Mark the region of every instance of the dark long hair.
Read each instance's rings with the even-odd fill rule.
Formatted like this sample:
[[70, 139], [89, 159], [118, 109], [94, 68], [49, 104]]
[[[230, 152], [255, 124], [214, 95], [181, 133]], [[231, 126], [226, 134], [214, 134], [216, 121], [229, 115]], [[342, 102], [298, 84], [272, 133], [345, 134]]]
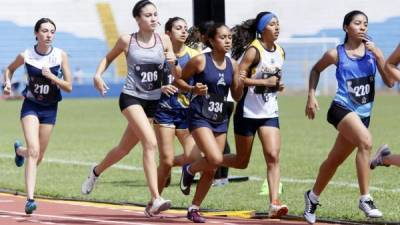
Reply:
[[[206, 37], [204, 38], [207, 39], [207, 35], [206, 34], [209, 28], [215, 24], [215, 22], [213, 21], [205, 21], [196, 26], [191, 27], [188, 31], [188, 37], [185, 43], [185, 45], [195, 49], [199, 49], [199, 47], [201, 44], [201, 37], [202, 35]], [[204, 44], [208, 45], [205, 43], [204, 43]]]
[[263, 16], [267, 14], [271, 14], [271, 12], [270, 12], [264, 11], [266, 12], [259, 12], [255, 19], [249, 19], [243, 22], [239, 25], [234, 26], [232, 29], [233, 40], [232, 45], [233, 45], [232, 52], [232, 58], [237, 59], [240, 57], [249, 45], [257, 36], [257, 25], [260, 20]]
[[37, 32], [39, 31], [41, 24], [46, 23], [51, 23], [54, 27], [56, 31], [56, 26], [54, 22], [51, 19], [47, 18], [42, 18], [40, 19], [36, 22], [36, 23], [34, 27], [34, 31]]
[[183, 18], [179, 17], [171, 17], [173, 18], [169, 18], [167, 22], [166, 21], [164, 29], [166, 33], [168, 31], [171, 32], [172, 30], [173, 24], [177, 21], [179, 21], [180, 20], [185, 22], [186, 24], [186, 22]]
[[139, 17], [140, 15], [141, 9], [147, 5], [151, 4], [155, 6], [155, 4], [148, 0], [141, 0], [137, 2], [134, 6], [132, 10], [132, 14], [134, 18]]
[[206, 42], [205, 44], [212, 49], [213, 49], [213, 46], [211, 44], [210, 39], [214, 39], [217, 33], [217, 30], [221, 27], [227, 27], [229, 29], [224, 23], [215, 23], [209, 27], [205, 35], [206, 35]]
[[344, 42], [345, 44], [348, 40], [348, 36], [346, 31], [345, 30], [345, 26], [349, 26], [352, 21], [353, 20], [355, 16], [360, 15], [364, 15], [366, 18], [368, 23], [368, 16], [363, 12], [358, 10], [354, 10], [346, 14], [344, 18], [342, 27], [343, 29], [346, 33]]

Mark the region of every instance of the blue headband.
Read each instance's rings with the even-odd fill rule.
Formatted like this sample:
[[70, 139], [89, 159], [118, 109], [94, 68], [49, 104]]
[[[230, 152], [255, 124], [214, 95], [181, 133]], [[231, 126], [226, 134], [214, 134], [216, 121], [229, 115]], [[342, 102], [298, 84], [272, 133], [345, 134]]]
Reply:
[[264, 29], [268, 24], [271, 20], [272, 18], [276, 17], [276, 15], [272, 13], [268, 13], [263, 16], [262, 17], [259, 21], [257, 25], [257, 32], [261, 34], [262, 34]]

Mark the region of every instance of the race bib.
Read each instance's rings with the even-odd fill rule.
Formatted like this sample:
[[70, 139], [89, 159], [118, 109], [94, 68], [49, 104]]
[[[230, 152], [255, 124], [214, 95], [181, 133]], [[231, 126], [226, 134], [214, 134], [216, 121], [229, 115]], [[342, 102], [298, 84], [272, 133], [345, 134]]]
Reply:
[[216, 122], [221, 122], [224, 120], [226, 113], [226, 97], [212, 93], [210, 94], [205, 95], [207, 96], [203, 96], [203, 101], [202, 112], [203, 116], [211, 121]]
[[161, 88], [161, 84], [163, 72], [164, 72], [162, 64], [140, 64], [136, 65], [135, 66], [136, 74], [139, 78], [140, 80], [139, 84], [142, 89], [148, 91], [150, 91]]
[[[254, 91], [254, 93], [258, 94], [262, 94], [265, 95], [267, 93], [277, 92], [279, 89], [279, 87], [271, 87], [259, 86], [255, 86]], [[270, 72], [263, 72], [262, 75], [262, 79], [266, 79], [270, 77], [275, 76], [279, 79], [281, 78], [281, 70], [279, 69], [277, 69], [277, 71], [272, 73]]]
[[28, 89], [32, 94], [36, 100], [40, 101], [49, 102], [55, 102], [57, 101], [58, 93], [59, 88], [48, 79], [44, 77], [29, 77]]
[[374, 76], [370, 76], [364, 77], [347, 80], [347, 86], [350, 97], [353, 102], [360, 105], [366, 104], [374, 101], [375, 90], [374, 85], [375, 87], [375, 81]]

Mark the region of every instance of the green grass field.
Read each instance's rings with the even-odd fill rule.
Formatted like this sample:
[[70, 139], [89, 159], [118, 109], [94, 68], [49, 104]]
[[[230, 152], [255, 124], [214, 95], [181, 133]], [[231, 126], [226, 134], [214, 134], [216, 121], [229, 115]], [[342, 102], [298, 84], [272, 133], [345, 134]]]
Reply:
[[[126, 167], [111, 168], [103, 174], [93, 193], [89, 196], [80, 195], [80, 187], [88, 172], [89, 164], [99, 162], [110, 149], [117, 144], [126, 126], [125, 120], [120, 113], [116, 99], [67, 100], [60, 103], [58, 120], [45, 157], [48, 161], [41, 165], [38, 174], [36, 193], [40, 195], [97, 200], [146, 203], [149, 197], [143, 171], [131, 168], [142, 168], [141, 146], [137, 147], [117, 165]], [[301, 215], [304, 207], [303, 193], [312, 186], [320, 165], [327, 155], [337, 134], [334, 128], [325, 121], [326, 114], [331, 98], [327, 97], [319, 98], [321, 109], [315, 121], [310, 121], [304, 116], [305, 96], [281, 96], [280, 104], [282, 144], [281, 153], [281, 171], [284, 190], [282, 201], [289, 206], [289, 214]], [[266, 211], [268, 206], [268, 197], [259, 195], [261, 185], [266, 173], [266, 167], [259, 140], [254, 145], [253, 152], [249, 166], [246, 170], [230, 170], [230, 175], [245, 175], [262, 179], [238, 183], [231, 183], [224, 187], [212, 188], [202, 206], [206, 208], [233, 210], [249, 210]], [[318, 217], [354, 220], [365, 220], [364, 216], [358, 208], [358, 192], [355, 168], [355, 155], [354, 152], [338, 170], [336, 175], [321, 197], [321, 206], [317, 212]], [[20, 101], [0, 101], [0, 188], [20, 191], [24, 191], [24, 169], [15, 167], [13, 160], [13, 143], [16, 138], [23, 138], [19, 119]], [[389, 143], [393, 152], [399, 152], [398, 123], [400, 107], [397, 103], [399, 96], [377, 96], [370, 129], [373, 135], [374, 150], [382, 143]], [[385, 221], [400, 221], [399, 210], [400, 194], [398, 168], [379, 168], [372, 172], [371, 192], [377, 205], [383, 212]], [[163, 197], [171, 199], [175, 207], [185, 207], [190, 204], [193, 195], [187, 196], [182, 195], [179, 189], [180, 170], [176, 168], [173, 175], [172, 185], [164, 192]], [[234, 146], [232, 129], [229, 134], [230, 144]], [[177, 144], [177, 152], [181, 151]]]

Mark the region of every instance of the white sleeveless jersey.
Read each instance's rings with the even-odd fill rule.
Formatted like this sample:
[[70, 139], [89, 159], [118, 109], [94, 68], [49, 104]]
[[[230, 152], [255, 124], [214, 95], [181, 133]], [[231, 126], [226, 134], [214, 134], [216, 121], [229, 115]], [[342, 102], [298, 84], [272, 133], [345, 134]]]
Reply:
[[[244, 101], [243, 108], [243, 117], [248, 118], [253, 118], [257, 119], [266, 118], [273, 118], [279, 116], [277, 97], [278, 91], [269, 92], [267, 91], [260, 91], [260, 89], [265, 90], [265, 87], [255, 86], [249, 86], [245, 95], [243, 101]], [[253, 79], [263, 79], [267, 77], [272, 74], [278, 73], [282, 68], [284, 61], [285, 56], [284, 51], [279, 45], [275, 44], [276, 47], [274, 52], [267, 51], [261, 44], [260, 41], [256, 39], [249, 45], [255, 47], [259, 51], [260, 55], [260, 60], [257, 66], [251, 70], [251, 75]]]

